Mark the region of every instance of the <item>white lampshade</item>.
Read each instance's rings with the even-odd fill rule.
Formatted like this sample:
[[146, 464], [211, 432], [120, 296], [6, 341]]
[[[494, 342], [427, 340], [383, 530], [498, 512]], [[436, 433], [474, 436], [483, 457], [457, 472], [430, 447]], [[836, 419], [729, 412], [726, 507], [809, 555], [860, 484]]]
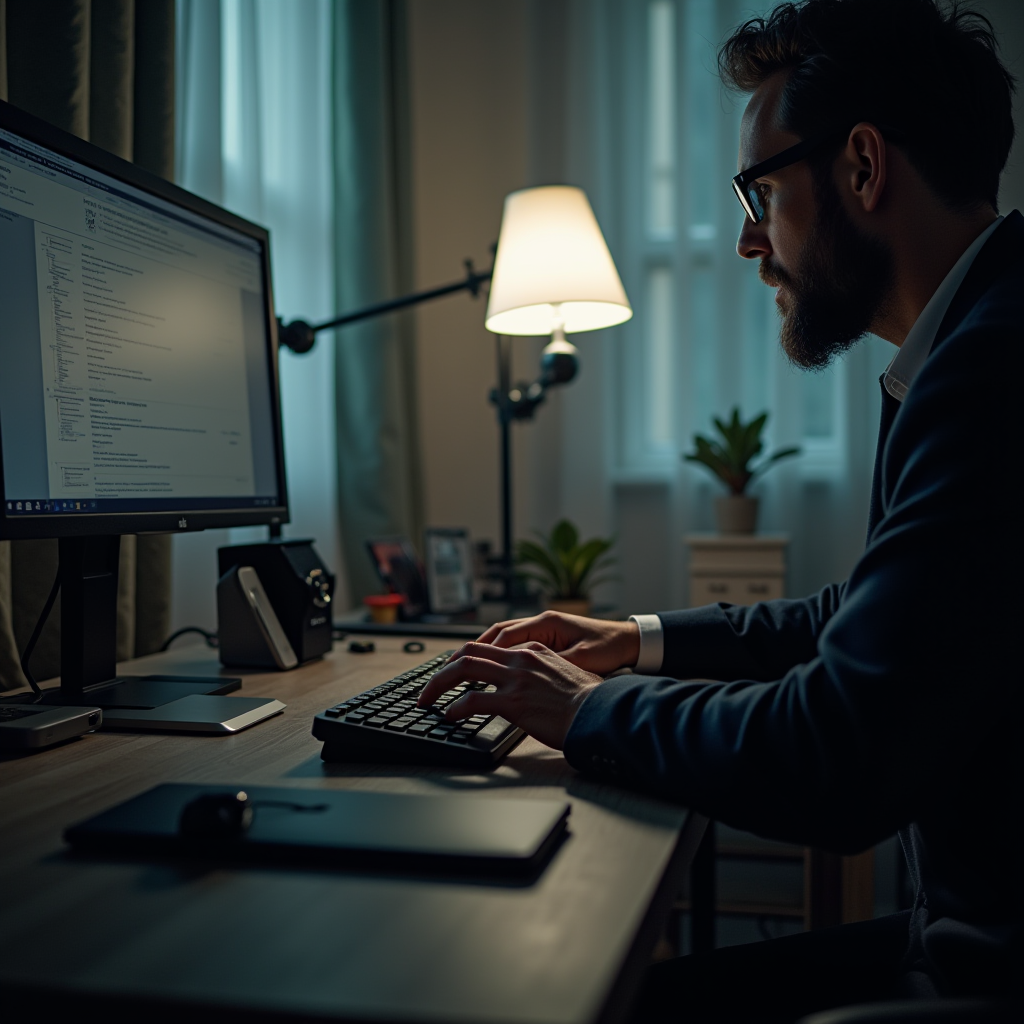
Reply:
[[506, 197], [484, 326], [491, 332], [504, 335], [548, 335], [560, 326], [568, 333], [606, 328], [628, 320], [633, 313], [609, 251], [585, 193], [580, 188], [568, 186], [547, 186], [515, 191]]

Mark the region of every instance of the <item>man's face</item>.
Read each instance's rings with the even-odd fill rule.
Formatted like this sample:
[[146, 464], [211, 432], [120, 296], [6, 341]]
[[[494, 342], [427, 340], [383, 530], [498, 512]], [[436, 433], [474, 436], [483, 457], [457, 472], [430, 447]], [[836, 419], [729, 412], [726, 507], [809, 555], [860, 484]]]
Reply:
[[[780, 338], [783, 349], [793, 363], [806, 368], [824, 367], [866, 333], [884, 306], [893, 277], [893, 257], [887, 245], [861, 232], [848, 215], [828, 163], [817, 173], [806, 159], [759, 179], [765, 215], [758, 225], [745, 218], [736, 251], [745, 258], [760, 260], [759, 275], [766, 284], [777, 288], [776, 301], [782, 322]], [[740, 169], [754, 165], [797, 143], [800, 138], [777, 127], [776, 111], [786, 76], [779, 74], [765, 82], [752, 96], [742, 120], [739, 161]]]

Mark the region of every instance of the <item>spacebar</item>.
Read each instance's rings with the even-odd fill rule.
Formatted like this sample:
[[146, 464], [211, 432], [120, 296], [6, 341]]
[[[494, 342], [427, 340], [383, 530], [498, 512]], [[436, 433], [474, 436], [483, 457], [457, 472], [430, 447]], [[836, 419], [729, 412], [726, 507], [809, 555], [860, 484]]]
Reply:
[[473, 735], [467, 746], [489, 748], [500, 738], [513, 728], [512, 724], [498, 716]]

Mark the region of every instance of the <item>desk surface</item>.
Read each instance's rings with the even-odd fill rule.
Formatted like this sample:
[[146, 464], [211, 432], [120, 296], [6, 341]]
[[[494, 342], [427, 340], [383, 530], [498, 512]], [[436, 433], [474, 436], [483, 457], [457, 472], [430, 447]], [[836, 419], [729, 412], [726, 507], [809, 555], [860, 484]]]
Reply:
[[[277, 697], [289, 705], [283, 714], [232, 737], [98, 733], [35, 755], [0, 760], [0, 934], [3, 938], [0, 984], [53, 1005], [92, 1008], [106, 1019], [180, 1017], [190, 1008], [240, 1013], [248, 1018], [578, 1024], [619, 1018], [651, 953], [661, 921], [703, 832], [704, 819], [678, 807], [581, 777], [557, 753], [527, 738], [498, 769], [485, 774], [453, 769], [323, 764], [310, 729], [314, 713], [445, 650], [446, 643], [428, 641], [424, 654], [403, 654], [400, 639], [383, 638], [371, 656], [337, 651], [324, 660], [288, 673], [243, 673], [242, 695]], [[352, 788], [427, 794], [489, 793], [495, 797], [566, 797], [571, 803], [570, 836], [538, 880], [528, 885], [472, 884], [304, 869], [189, 867], [159, 863], [77, 861], [66, 855], [62, 829], [162, 781], [287, 785], [309, 789]], [[131, 662], [125, 670], [216, 674], [220, 668], [202, 646]]]

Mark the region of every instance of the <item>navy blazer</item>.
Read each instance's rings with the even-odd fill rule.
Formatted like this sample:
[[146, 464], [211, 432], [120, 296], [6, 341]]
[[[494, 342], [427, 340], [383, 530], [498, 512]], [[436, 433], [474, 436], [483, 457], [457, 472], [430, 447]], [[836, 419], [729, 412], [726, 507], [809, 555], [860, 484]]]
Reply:
[[565, 741], [565, 756], [576, 768], [658, 792], [735, 827], [769, 837], [845, 853], [860, 852], [899, 830], [917, 890], [907, 967], [928, 972], [941, 993], [1000, 992], [1019, 984], [1022, 904], [1022, 624], [1024, 620], [1021, 387], [1024, 382], [1024, 219], [1017, 210], [1005, 218], [982, 248], [948, 309], [929, 356], [901, 405], [884, 392], [867, 546], [847, 580], [806, 599], [769, 601], [748, 607], [721, 604], [663, 614], [665, 677], [627, 676], [607, 680], [586, 698]]

